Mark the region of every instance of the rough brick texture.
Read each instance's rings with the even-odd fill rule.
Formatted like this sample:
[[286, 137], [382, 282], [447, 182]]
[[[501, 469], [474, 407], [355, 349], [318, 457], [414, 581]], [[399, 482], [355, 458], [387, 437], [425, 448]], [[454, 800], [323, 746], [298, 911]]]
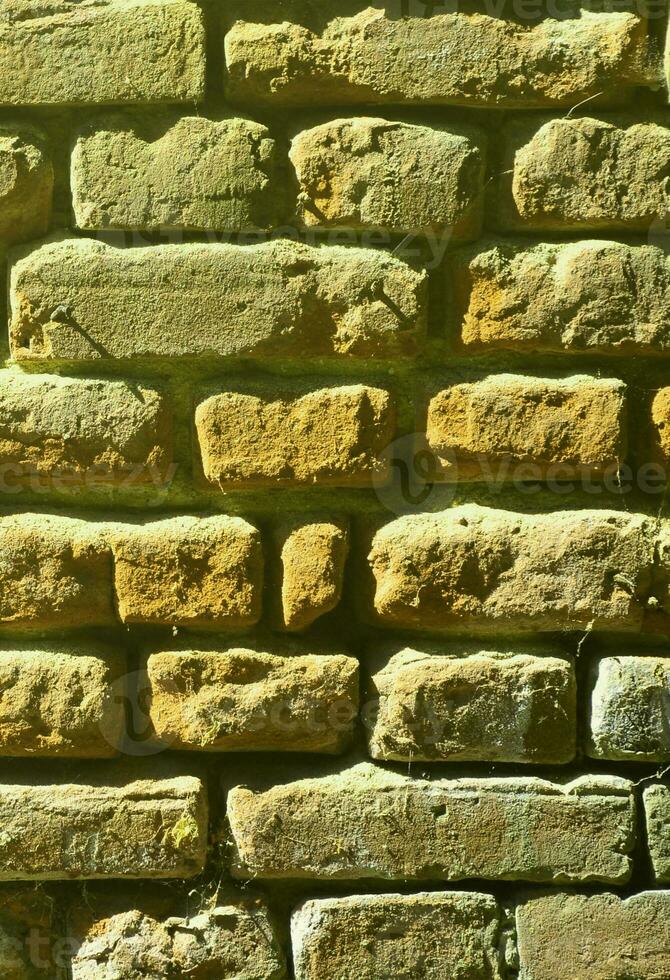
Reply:
[[373, 980], [385, 976], [421, 975], [428, 980], [439, 980], [445, 976], [484, 977], [500, 980], [497, 948], [500, 929], [500, 912], [494, 899], [485, 894], [436, 892], [410, 895], [358, 896], [307, 901], [294, 912], [291, 922], [294, 961], [297, 980], [331, 980], [335, 977], [356, 976], [364, 980]]
[[212, 244], [170, 245], [124, 250], [84, 239], [48, 244], [14, 264], [11, 300], [14, 317], [11, 331], [13, 350], [17, 360], [80, 361], [149, 357], [262, 354], [364, 355], [411, 353], [425, 325], [426, 276], [399, 259], [371, 249], [314, 249], [298, 243], [280, 241], [248, 247]]
[[441, 475], [446, 479], [498, 480], [549, 477], [567, 479], [584, 472], [595, 475], [615, 471], [626, 452], [625, 389], [621, 382], [581, 376], [555, 380], [504, 374], [490, 376], [478, 382], [453, 385], [435, 394], [428, 407], [426, 430], [428, 445], [435, 454]]
[[164, 133], [151, 140], [151, 134], [123, 117], [96, 120], [78, 139], [72, 157], [72, 183], [74, 216], [78, 228], [89, 230], [116, 228], [149, 231], [172, 229], [237, 231], [269, 227], [278, 223], [278, 198], [281, 191], [275, 172], [278, 162], [276, 144], [266, 127], [246, 119], [233, 117], [217, 122], [199, 117], [182, 117]]
[[44, 980], [669, 980], [670, 784], [670, 48], [664, 0], [0, 0], [0, 260], [5, 284], [0, 311], [9, 327], [0, 343], [0, 979]]
[[204, 30], [202, 16], [196, 5], [186, 0], [72, 0], [45, 0], [27, 7], [24, 0], [2, 0], [0, 30], [0, 103], [5, 106], [62, 105], [83, 105], [91, 103], [177, 103], [198, 101], [204, 93]]
[[630, 782], [614, 777], [585, 777], [567, 785], [556, 785], [537, 778], [430, 780], [413, 779], [365, 763], [335, 775], [279, 784], [263, 791], [237, 786], [228, 794], [228, 813], [234, 844], [232, 871], [236, 877], [331, 879], [444, 879], [490, 878], [506, 880], [626, 882], [630, 873], [634, 810]]
[[575, 752], [576, 684], [572, 663], [550, 649], [520, 652], [479, 649], [473, 644], [409, 647], [391, 653], [378, 653], [372, 663], [375, 669], [370, 679], [368, 694], [379, 699], [379, 710], [369, 733], [369, 750], [373, 758], [391, 760], [443, 760], [563, 763], [572, 761]]

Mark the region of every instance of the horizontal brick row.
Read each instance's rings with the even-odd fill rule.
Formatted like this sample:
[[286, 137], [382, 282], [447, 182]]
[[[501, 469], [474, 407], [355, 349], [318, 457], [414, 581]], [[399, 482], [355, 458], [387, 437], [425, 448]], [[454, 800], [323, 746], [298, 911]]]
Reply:
[[[538, 777], [420, 778], [398, 774], [364, 761], [331, 774], [302, 779], [265, 782], [256, 771], [250, 782], [232, 787], [226, 796], [231, 849], [224, 862], [236, 879], [295, 880], [459, 880], [474, 878], [507, 881], [626, 884], [630, 877], [640, 821], [645, 821], [645, 835], [657, 882], [670, 880], [668, 825], [670, 786], [657, 782], [645, 788], [643, 810], [637, 820], [632, 782], [613, 775], [584, 776], [554, 783]], [[136, 765], [112, 763], [102, 768], [36, 779], [20, 772], [0, 783], [0, 809], [3, 831], [0, 841], [0, 881], [117, 878], [189, 878], [204, 868], [209, 848], [206, 786], [197, 776], [140, 772]]]
[[[491, 374], [473, 381], [453, 382], [415, 375], [415, 449], [429, 455], [431, 481], [565, 481], [583, 477], [614, 482], [628, 457], [628, 409], [635, 409], [641, 424], [636, 442], [636, 464], [661, 480], [670, 457], [670, 387], [649, 391], [628, 390], [622, 381], [584, 375], [550, 378], [518, 374]], [[398, 427], [398, 391], [371, 385], [330, 383], [322, 388], [313, 379], [250, 383], [242, 379], [228, 390], [195, 387], [189, 421], [192, 427], [193, 486], [199, 489], [233, 489], [279, 486], [383, 486], [389, 479]], [[173, 449], [174, 420], [166, 391], [136, 381], [70, 378], [9, 370], [0, 372], [0, 471], [4, 490], [38, 486], [75, 491], [98, 484], [163, 486], [171, 483], [178, 471]]]
[[[225, 91], [229, 101], [255, 105], [438, 104], [533, 107], [573, 105], [596, 94], [621, 101], [635, 85], [658, 86], [662, 77], [661, 63], [648, 41], [645, 12], [628, 3], [620, 12], [577, 10], [575, 16], [557, 19], [533, 17], [530, 26], [501, 16], [436, 11], [426, 19], [424, 12], [404, 18], [386, 14], [384, 3], [283, 4], [279, 12], [274, 3], [239, 4], [225, 10], [222, 41], [225, 53]], [[81, 7], [66, 0], [56, 0], [26, 16], [16, 0], [4, 0], [0, 50], [0, 67], [7, 65], [0, 93], [1, 106], [197, 102], [204, 96], [205, 36], [202, 13], [196, 4], [181, 0], [113, 0]], [[122, 31], [124, 43], [121, 59], [114, 41]], [[43, 40], [45, 31], [50, 35], [45, 57]], [[22, 70], [9, 70], [19, 62]]]
[[[575, 630], [584, 628], [636, 632], [642, 629], [647, 611], [669, 611], [670, 533], [665, 523], [643, 515], [609, 510], [568, 510], [547, 514], [523, 514], [469, 504], [441, 512], [410, 515], [358, 536], [368, 555], [352, 564], [358, 603], [365, 619], [385, 627], [419, 630]], [[260, 530], [239, 516], [175, 517], [135, 524], [89, 520], [46, 513], [25, 513], [0, 516], [0, 624], [14, 628], [63, 629], [78, 626], [107, 626], [115, 622], [225, 629], [253, 626], [261, 618], [264, 559]], [[269, 581], [282, 583], [272, 605], [273, 625], [300, 629], [334, 607], [341, 593], [345, 551], [340, 530], [307, 520], [288, 535], [279, 527], [271, 548]], [[299, 534], [296, 548], [315, 548], [291, 557], [290, 534]]]
[[525, 980], [562, 980], [566, 976], [605, 980], [635, 968], [648, 978], [665, 977], [670, 966], [668, 918], [670, 892], [649, 890], [624, 898], [609, 892], [587, 894], [573, 891], [515, 893], [508, 913], [500, 900], [483, 891], [439, 891], [310, 898], [292, 908], [290, 937], [283, 937], [262, 893], [228, 889], [212, 904], [185, 901], [183, 895], [144, 884], [141, 892], [89, 885], [84, 902], [74, 897], [67, 902], [64, 922], [58, 922], [48, 896], [14, 886], [3, 887], [0, 965], [8, 977], [20, 968], [39, 978], [61, 979], [66, 969], [73, 980], [84, 980], [94, 972], [122, 973], [124, 980], [146, 980], [148, 963], [158, 977], [210, 969], [219, 976], [261, 977], [265, 980], [287, 980], [286, 952], [291, 945], [296, 980], [330, 980], [355, 974], [365, 980], [418, 973], [428, 980], [459, 975], [499, 980], [516, 968]]
[[[478, 238], [484, 221], [495, 231], [532, 233], [647, 232], [656, 237], [664, 237], [670, 200], [663, 177], [670, 164], [670, 116], [659, 111], [644, 118], [619, 113], [573, 118], [515, 118], [498, 133], [502, 158], [488, 182], [486, 131], [474, 125], [413, 123], [369, 116], [335, 119], [293, 134], [287, 160], [281, 139], [264, 125], [241, 116], [214, 120], [198, 116], [180, 116], [166, 131], [150, 119], [142, 125], [133, 116], [105, 115], [88, 123], [76, 139], [71, 166], [74, 224], [81, 230], [240, 232], [342, 228], [354, 231], [441, 236], [445, 247]], [[0, 240], [9, 243], [41, 237], [49, 227], [54, 172], [45, 135], [33, 127], [5, 123], [2, 129], [0, 151], [11, 176], [3, 189], [4, 223], [0, 225]]]
[[[401, 258], [376, 249], [338, 246], [316, 247], [281, 239], [257, 245], [203, 244], [161, 245], [124, 249], [85, 239], [46, 243], [12, 264], [10, 286], [12, 355], [19, 362], [59, 363], [226, 356], [377, 357], [412, 356], [423, 342], [428, 312], [427, 274]], [[670, 266], [662, 248], [600, 240], [546, 244], [491, 240], [448, 252], [445, 271], [448, 299], [440, 326], [457, 349], [475, 352], [494, 350], [667, 354], [670, 349]], [[153, 303], [145, 303], [148, 289]]]
[[586, 709], [579, 719], [574, 658], [549, 642], [485, 645], [473, 641], [421, 642], [408, 645], [399, 641], [368, 644], [358, 660], [343, 646], [309, 638], [292, 640], [252, 633], [223, 639], [196, 635], [168, 644], [143, 640], [134, 670], [123, 644], [78, 640], [6, 639], [0, 646], [0, 756], [106, 758], [125, 750], [133, 735], [125, 712], [136, 700], [156, 748], [204, 752], [241, 752], [254, 751], [342, 753], [362, 726], [371, 758], [384, 761], [496, 762], [557, 765], [573, 763], [577, 750], [578, 719], [584, 722], [584, 750], [590, 758], [618, 762], [670, 763], [667, 706], [670, 695], [670, 658], [652, 650], [618, 656], [603, 652], [590, 658], [582, 692]]

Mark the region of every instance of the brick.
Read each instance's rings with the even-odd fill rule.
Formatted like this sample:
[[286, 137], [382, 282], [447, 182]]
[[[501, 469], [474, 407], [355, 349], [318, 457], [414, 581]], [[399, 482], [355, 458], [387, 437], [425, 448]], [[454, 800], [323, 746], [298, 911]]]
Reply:
[[306, 226], [343, 226], [358, 229], [381, 229], [393, 233], [448, 233], [450, 240], [470, 240], [478, 237], [482, 223], [485, 170], [485, 136], [474, 127], [432, 127], [368, 117], [336, 120], [299, 133], [292, 141], [289, 155], [299, 185], [298, 218]]
[[20, 514], [0, 516], [0, 626], [16, 629], [61, 629], [112, 625], [116, 622], [113, 605], [112, 562], [108, 547], [94, 522], [46, 514]]
[[263, 569], [263, 558], [259, 531], [239, 517], [216, 516], [211, 518], [181, 517], [153, 522], [140, 526], [121, 528], [114, 538], [115, 586], [119, 615], [123, 623], [164, 624], [216, 629], [251, 626], [260, 618]]
[[31, 127], [4, 123], [0, 128], [0, 241], [5, 244], [13, 244], [42, 236], [48, 231], [51, 219], [54, 171], [45, 136], [42, 132]]
[[125, 722], [122, 695], [125, 689], [123, 678], [127, 670], [126, 654], [118, 648], [90, 642], [43, 642], [29, 644], [5, 642], [0, 649], [0, 756], [49, 756], [85, 758], [103, 758], [117, 755]]
[[71, 980], [87, 980], [95, 976], [122, 977], [126, 980], [141, 980], [189, 976], [268, 980], [286, 980], [285, 959], [271, 918], [265, 905], [258, 899], [217, 898], [211, 907], [191, 907], [187, 913], [173, 897], [148, 895], [144, 884], [140, 894], [123, 893], [114, 896], [114, 901], [97, 900], [92, 911], [84, 905], [72, 914], [70, 928], [77, 947], [71, 965]]
[[649, 441], [648, 450], [650, 457], [664, 464], [670, 463], [670, 387], [662, 387], [656, 391], [652, 399], [650, 409], [651, 438]]
[[624, 898], [611, 893], [587, 895], [559, 893], [529, 897], [516, 908], [516, 924], [520, 963], [519, 980], [563, 980], [567, 977], [583, 977], [589, 980], [611, 980], [615, 977], [633, 977], [642, 980], [658, 980], [670, 974], [670, 891], [647, 891]]
[[192, 231], [267, 229], [279, 223], [278, 207], [280, 192], [277, 182], [278, 155], [275, 142], [265, 126], [247, 119], [231, 117], [218, 121], [192, 116], [180, 118], [165, 131], [150, 128], [129, 118], [115, 117], [96, 120], [78, 137], [72, 156], [71, 178], [75, 221], [78, 228], [86, 230], [129, 229], [152, 232], [169, 229]]
[[390, 646], [374, 652], [365, 662], [371, 672], [367, 696], [380, 704], [368, 732], [370, 754], [375, 759], [405, 761], [433, 760], [484, 761], [559, 764], [571, 762], [576, 752], [576, 682], [573, 662], [551, 647], [527, 649], [520, 645], [491, 650], [478, 644], [458, 644], [414, 647]]
[[87, 486], [110, 482], [129, 484], [162, 483], [168, 478], [172, 456], [171, 414], [160, 392], [141, 384], [129, 381], [83, 380], [48, 375], [21, 374], [15, 371], [1, 371], [0, 376], [0, 465], [7, 473], [7, 483], [32, 485], [37, 477], [46, 484], [55, 484], [60, 488]]
[[506, 129], [501, 173], [512, 172], [498, 179], [496, 226], [509, 231], [565, 232], [608, 231], [644, 232], [652, 228], [661, 230], [665, 224], [669, 201], [662, 176], [670, 167], [670, 128], [662, 124], [662, 116], [656, 121], [615, 116], [553, 119], [544, 122], [520, 120]]
[[274, 593], [276, 597], [272, 612], [273, 626], [278, 629], [296, 632], [305, 629], [319, 618], [337, 607], [342, 596], [345, 568], [349, 545], [348, 523], [340, 519], [304, 522], [292, 522], [279, 526], [273, 535], [279, 568], [275, 569]]
[[368, 559], [373, 580], [373, 618], [385, 626], [419, 629], [534, 630], [608, 629], [620, 631], [641, 629], [644, 612], [642, 601], [649, 589], [653, 550], [652, 523], [644, 516], [604, 510], [581, 510], [529, 515], [466, 504], [440, 513], [403, 516], [378, 530], [374, 537]]
[[494, 480], [540, 478], [567, 479], [587, 475], [616, 474], [626, 453], [626, 387], [621, 381], [578, 375], [563, 379], [541, 378], [507, 374], [489, 376], [480, 381], [452, 385], [438, 392], [430, 401], [427, 416], [427, 439], [429, 448], [435, 454], [439, 475], [446, 480]]
[[619, 656], [605, 656], [595, 661], [591, 668], [587, 753], [591, 758], [619, 761], [659, 762], [670, 761], [670, 657], [625, 655]]
[[670, 350], [670, 261], [661, 249], [649, 245], [635, 246], [614, 242], [597, 240], [554, 244], [484, 243], [475, 249], [454, 251], [447, 267], [454, 312], [454, 330], [467, 350], [505, 349], [571, 352], [598, 351], [609, 354], [662, 354]]
[[632, 784], [617, 777], [584, 776], [566, 784], [553, 784], [537, 778], [465, 779], [415, 779], [364, 763], [334, 775], [289, 782], [262, 791], [239, 785], [228, 794], [228, 815], [233, 839], [232, 872], [236, 878], [443, 880], [475, 878], [561, 882], [625, 882], [629, 875], [634, 834]]
[[204, 28], [202, 15], [195, 4], [182, 0], [88, 0], [83, 4], [75, 0], [48, 0], [26, 9], [25, 0], [3, 0], [0, 27], [0, 106], [83, 105], [89, 103], [180, 103], [200, 100], [204, 94]]
[[0, 966], [1, 975], [8, 980], [66, 980], [67, 975], [64, 969], [63, 940], [56, 933], [56, 918], [53, 898], [30, 885], [3, 885], [0, 889]]
[[384, 479], [390, 463], [381, 456], [395, 434], [395, 421], [390, 394], [385, 390], [359, 384], [318, 389], [302, 395], [276, 399], [271, 395], [255, 395], [229, 391], [213, 395], [197, 405], [195, 419], [202, 469], [206, 480], [222, 489], [237, 486], [271, 486], [300, 483], [337, 486], [369, 484], [373, 478]]
[[191, 646], [178, 650], [159, 650], [148, 657], [148, 712], [158, 738], [172, 749], [199, 751], [220, 751], [341, 752], [351, 739], [358, 708], [358, 660], [344, 655], [323, 653], [318, 647], [273, 642], [252, 644], [241, 639], [236, 645], [199, 647]]
[[655, 877], [658, 882], [670, 883], [670, 785], [658, 783], [646, 788], [643, 794], [646, 822], [647, 842]]
[[34, 773], [27, 782], [0, 784], [0, 812], [2, 824], [0, 839], [0, 880], [34, 880], [124, 878], [189, 878], [203, 869], [207, 848], [207, 803], [203, 783], [193, 776], [174, 776], [170, 778], [131, 778], [121, 769], [116, 776], [107, 767], [92, 779], [79, 774], [69, 783], [63, 777], [57, 782], [40, 781], [33, 786]]
[[265, 16], [265, 6], [243, 4], [225, 39], [227, 97], [232, 101], [272, 106], [329, 105], [401, 103], [477, 105], [531, 108], [573, 105], [597, 94], [620, 96], [628, 87], [649, 82], [650, 72], [646, 67], [646, 22], [632, 12], [597, 13], [584, 10], [575, 18], [546, 19], [530, 24], [500, 17], [458, 12], [399, 17], [395, 9], [386, 17], [383, 4], [356, 3], [353, 17], [337, 2], [320, 5], [319, 24], [306, 23], [302, 5], [290, 4]]
[[13, 321], [11, 332], [12, 351], [17, 360], [67, 361], [240, 355], [244, 354], [316, 356], [320, 355], [385, 356], [412, 354], [425, 329], [427, 276], [399, 259], [378, 250], [335, 246], [319, 248], [282, 240], [257, 245], [187, 244], [121, 249], [83, 238], [47, 244], [14, 263], [10, 290]]
[[292, 914], [291, 929], [296, 980], [328, 980], [357, 977], [361, 980], [386, 980], [390, 977], [421, 977], [427, 980], [462, 977], [472, 980], [501, 980], [498, 945], [501, 926], [499, 907], [492, 896], [474, 892], [425, 892], [408, 895], [359, 895], [306, 901]]

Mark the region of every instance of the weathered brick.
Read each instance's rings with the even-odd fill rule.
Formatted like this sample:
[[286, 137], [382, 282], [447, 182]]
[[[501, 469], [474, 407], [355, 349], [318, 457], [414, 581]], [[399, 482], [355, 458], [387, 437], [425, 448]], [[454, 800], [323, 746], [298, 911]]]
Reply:
[[583, 475], [615, 474], [626, 452], [626, 387], [621, 381], [578, 375], [563, 379], [539, 378], [520, 375], [504, 374], [489, 376], [477, 382], [456, 384], [442, 390], [431, 399], [427, 415], [427, 444], [435, 455], [439, 476], [449, 480], [490, 480], [551, 478], [561, 480]]
[[0, 649], [0, 756], [68, 756], [80, 758], [105, 758], [117, 754], [124, 725], [123, 676], [127, 670], [126, 654], [118, 648], [89, 642], [4, 643]]
[[615, 231], [643, 232], [653, 228], [662, 231], [670, 205], [664, 177], [670, 167], [670, 128], [662, 123], [662, 116], [655, 121], [616, 116], [609, 118], [560, 118], [542, 122], [519, 120], [506, 129], [499, 184], [495, 198], [497, 202], [497, 224], [501, 229], [555, 232]]
[[657, 980], [670, 975], [670, 891], [646, 891], [624, 899], [612, 893], [587, 895], [560, 893], [532, 896], [518, 906], [516, 912], [517, 937], [520, 961], [519, 980], [564, 980], [568, 977], [592, 980], [610, 980], [627, 977], [643, 980]]
[[182, 909], [182, 904], [167, 896], [148, 894], [144, 885], [140, 894], [123, 891], [104, 903], [95, 893], [71, 915], [69, 928], [76, 947], [71, 966], [71, 980], [90, 980], [94, 977], [121, 977], [125, 980], [158, 980], [175, 977], [228, 978], [238, 980], [286, 980], [285, 959], [272, 921], [264, 904], [251, 896], [242, 899], [217, 895], [216, 903], [209, 907], [191, 906], [187, 912]]
[[296, 980], [329, 980], [358, 977], [362, 980], [386, 980], [391, 977], [421, 977], [425, 980], [441, 980], [460, 977], [472, 980], [501, 980], [498, 946], [501, 928], [501, 915], [495, 899], [489, 895], [473, 892], [425, 892], [408, 895], [359, 895], [306, 901], [292, 914], [291, 929]]
[[177, 103], [198, 101], [204, 95], [204, 27], [201, 13], [196, 5], [186, 0], [59, 0], [50, 0], [26, 6], [25, 0], [3, 0], [0, 9], [0, 106], [38, 105], [80, 105], [88, 103]]
[[649, 762], [670, 761], [670, 658], [650, 655], [629, 656], [624, 653], [620, 656], [605, 656], [595, 661], [591, 668], [591, 682], [587, 752], [592, 758]]
[[33, 885], [14, 885], [3, 885], [0, 890], [0, 975], [7, 980], [67, 980], [67, 974], [64, 968], [66, 958], [62, 936], [57, 938], [55, 906], [52, 896], [42, 893]]
[[467, 240], [476, 238], [481, 230], [485, 168], [485, 136], [474, 127], [421, 126], [377, 118], [337, 119], [302, 132], [293, 139], [289, 155], [299, 186], [298, 217], [305, 226], [343, 226], [358, 229], [381, 229], [394, 233], [448, 233], [450, 240]]
[[292, 522], [278, 526], [273, 535], [278, 567], [274, 567], [274, 607], [272, 611], [273, 627], [289, 631], [298, 631], [306, 628], [320, 617], [336, 608], [341, 598], [344, 582], [345, 565], [348, 552], [349, 538], [347, 522], [340, 520]]
[[0, 516], [0, 626], [16, 628], [61, 629], [111, 625], [116, 622], [113, 605], [113, 578], [110, 552], [95, 523], [72, 518], [39, 513]]
[[412, 353], [426, 325], [427, 277], [399, 259], [378, 250], [335, 246], [319, 248], [280, 239], [259, 245], [187, 244], [121, 249], [83, 238], [47, 244], [14, 263], [11, 276], [12, 352], [17, 359], [68, 361], [127, 358], [259, 354], [386, 356]]
[[670, 463], [670, 387], [662, 387], [655, 392], [651, 401], [650, 410], [650, 418], [651, 436], [647, 450], [650, 458], [665, 464]]
[[125, 484], [162, 483], [167, 478], [172, 457], [171, 415], [163, 397], [159, 392], [142, 384], [127, 381], [87, 380], [4, 371], [0, 373], [0, 467], [6, 472], [6, 484], [34, 483], [36, 475], [42, 482], [63, 488], [120, 481]]
[[278, 399], [270, 395], [255, 395], [229, 391], [213, 395], [196, 406], [195, 421], [204, 479], [222, 489], [234, 486], [272, 486], [284, 484], [367, 485], [373, 478], [382, 479], [388, 471], [389, 462], [381, 456], [394, 435], [395, 421], [390, 394], [385, 390], [359, 384], [318, 389], [299, 396], [290, 395]]
[[644, 614], [643, 599], [650, 588], [653, 553], [652, 521], [644, 516], [605, 510], [585, 510], [526, 515], [467, 504], [439, 513], [404, 516], [381, 528], [374, 536], [368, 560], [374, 583], [374, 615], [384, 625], [417, 629], [542, 630], [565, 630], [594, 627], [615, 630], [640, 630]]
[[51, 218], [54, 171], [44, 134], [34, 128], [22, 125], [2, 124], [0, 128], [0, 242], [11, 244], [42, 236], [48, 231]]
[[403, 761], [428, 760], [492, 761], [557, 764], [571, 762], [576, 751], [576, 684], [573, 662], [550, 647], [540, 648], [508, 647], [492, 650], [480, 645], [459, 643], [447, 646], [385, 647], [364, 661], [372, 673], [368, 689], [369, 697], [380, 703], [368, 732], [370, 754], [374, 759]]
[[670, 882], [670, 785], [658, 783], [650, 786], [643, 791], [648, 848], [657, 882]]
[[447, 264], [455, 318], [454, 329], [466, 349], [504, 349], [583, 352], [592, 351], [624, 355], [665, 353], [670, 350], [670, 260], [660, 248], [597, 240], [551, 244], [524, 245], [519, 243], [486, 242], [475, 248], [455, 250]]
[[630, 853], [634, 838], [634, 805], [629, 782], [618, 777], [586, 776], [561, 785], [534, 778], [428, 780], [415, 779], [365, 763], [334, 775], [272, 786], [264, 791], [238, 785], [228, 794], [228, 815], [233, 837], [232, 873], [237, 878], [410, 879], [457, 880], [471, 878], [562, 882], [579, 881], [626, 882], [630, 872]]
[[[598, 12], [577, 9], [575, 17], [538, 20], [535, 11], [531, 23], [495, 16], [458, 12], [399, 17], [395, 7], [387, 17], [384, 3], [361, 2], [343, 9], [342, 3], [320, 4], [319, 23], [305, 22], [304, 4], [283, 5], [280, 11], [260, 5], [241, 4], [237, 19], [225, 37], [227, 97], [233, 101], [275, 105], [415, 103], [535, 107], [573, 105], [596, 94], [619, 95], [628, 87], [649, 82], [650, 73], [646, 66], [646, 23], [632, 11]], [[354, 5], [355, 16], [345, 16]]]
[[165, 132], [152, 130], [146, 123], [139, 125], [132, 119], [113, 117], [96, 120], [80, 135], [73, 150], [71, 179], [76, 227], [87, 230], [115, 228], [148, 231], [175, 229], [195, 231], [218, 230], [238, 231], [274, 227], [279, 221], [278, 205], [280, 196], [276, 172], [278, 161], [275, 142], [265, 126], [249, 119], [232, 117], [217, 121], [196, 117], [182, 117]]
[[134, 778], [121, 770], [116, 778], [108, 767], [93, 779], [80, 775], [68, 783], [65, 778], [53, 783], [43, 780], [32, 785], [34, 774], [24, 782], [0, 784], [0, 817], [3, 823], [0, 838], [0, 880], [36, 880], [86, 878], [182, 878], [192, 876], [203, 869], [207, 848], [207, 803], [203, 783], [191, 775], [168, 778]]
[[148, 712], [158, 738], [172, 749], [203, 751], [269, 751], [338, 753], [343, 750], [351, 738], [358, 707], [358, 661], [350, 656], [324, 653], [318, 647], [272, 642], [266, 644], [241, 641], [228, 647], [196, 646], [153, 652], [148, 659]]
[[114, 581], [120, 618], [125, 623], [148, 623], [218, 629], [253, 625], [260, 618], [263, 569], [263, 557], [259, 532], [240, 517], [213, 516], [209, 518], [179, 517], [136, 526], [121, 527], [114, 537], [113, 546], [115, 569]]

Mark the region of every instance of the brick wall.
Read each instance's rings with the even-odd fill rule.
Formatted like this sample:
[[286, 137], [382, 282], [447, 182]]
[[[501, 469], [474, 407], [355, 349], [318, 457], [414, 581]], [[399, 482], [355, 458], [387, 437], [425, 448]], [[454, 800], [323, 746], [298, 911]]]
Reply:
[[664, 52], [665, 0], [462, 0], [0, 0], [0, 241], [7, 274], [0, 410], [0, 976], [9, 980], [161, 980], [668, 980], [670, 976], [670, 562], [670, 120]]

